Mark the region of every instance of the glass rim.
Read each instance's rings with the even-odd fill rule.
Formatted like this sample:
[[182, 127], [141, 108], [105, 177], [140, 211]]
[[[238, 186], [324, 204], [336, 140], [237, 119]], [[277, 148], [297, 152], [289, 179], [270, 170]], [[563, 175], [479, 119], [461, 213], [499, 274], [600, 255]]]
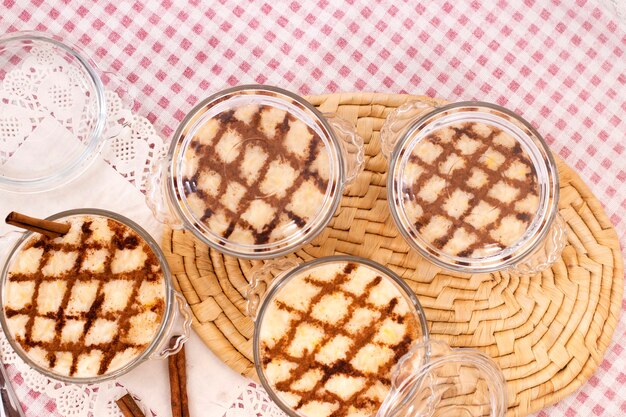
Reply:
[[[559, 188], [558, 173], [554, 156], [543, 138], [531, 124], [519, 115], [497, 104], [478, 101], [461, 101], [437, 107], [418, 118], [401, 134], [390, 156], [387, 183], [387, 198], [392, 217], [404, 239], [425, 258], [441, 267], [458, 272], [479, 273], [493, 272], [505, 269], [526, 258], [544, 241], [558, 212]], [[515, 127], [521, 131], [521, 126], [526, 130], [522, 132], [527, 139], [524, 144], [533, 155], [528, 155], [531, 159], [535, 158], [534, 166], [539, 180], [540, 172], [544, 172], [546, 187], [539, 186], [540, 206], [537, 213], [519, 240], [512, 245], [490, 256], [480, 258], [460, 257], [447, 254], [422, 241], [419, 234], [411, 230], [411, 226], [405, 216], [402, 202], [402, 190], [398, 189], [400, 181], [395, 180], [402, 175], [402, 165], [406, 163], [410, 152], [405, 152], [410, 144], [412, 148], [425, 136], [419, 132], [431, 123], [450, 114], [460, 113], [465, 110], [475, 113], [488, 114], [497, 118], [504, 124]], [[537, 162], [542, 165], [537, 167]], [[528, 232], [534, 229], [534, 233]]]
[[85, 149], [61, 170], [50, 175], [33, 179], [9, 179], [0, 175], [0, 189], [8, 192], [23, 193], [33, 193], [52, 190], [61, 186], [80, 176], [90, 165], [94, 161], [96, 156], [104, 145], [103, 136], [105, 129], [107, 106], [103, 83], [90, 59], [84, 56], [76, 45], [63, 41], [60, 37], [36, 31], [15, 31], [0, 36], [0, 51], [12, 44], [26, 41], [47, 43], [66, 52], [76, 60], [88, 75], [97, 108], [94, 115], [95, 125], [91, 130], [90, 136], [86, 143]]
[[397, 274], [388, 268], [372, 260], [351, 255], [335, 255], [315, 259], [301, 263], [297, 266], [278, 275], [271, 284], [263, 298], [254, 322], [253, 341], [253, 356], [255, 369], [261, 383], [272, 400], [287, 414], [291, 417], [302, 417], [302, 414], [296, 412], [279, 397], [265, 376], [263, 368], [259, 349], [260, 339], [260, 331], [266, 309], [277, 294], [291, 279], [300, 273], [320, 265], [329, 263], [350, 262], [364, 265], [381, 273], [393, 281], [400, 289], [408, 303], [413, 308], [418, 320], [422, 334], [418, 340], [422, 342], [428, 342], [430, 335], [423, 308], [417, 296], [407, 283]]
[[[248, 84], [233, 87], [220, 91], [201, 101], [189, 111], [179, 125], [173, 136], [168, 153], [166, 193], [177, 218], [181, 220], [186, 228], [206, 244], [224, 254], [245, 259], [269, 259], [287, 255], [316, 237], [328, 225], [339, 206], [342, 196], [342, 189], [345, 182], [344, 162], [339, 141], [332, 127], [323, 114], [303, 97], [282, 88], [257, 84]], [[283, 102], [287, 108], [295, 106], [289, 100], [302, 107], [320, 128], [323, 135], [322, 141], [327, 145], [331, 167], [337, 173], [329, 181], [324, 200], [319, 212], [301, 229], [276, 242], [261, 244], [242, 244], [221, 238], [200, 223], [181, 200], [181, 167], [189, 130], [203, 110], [235, 98], [240, 95], [259, 96], [272, 96]]]
[[159, 261], [163, 274], [165, 290], [165, 311], [159, 328], [150, 344], [138, 355], [125, 365], [111, 372], [91, 377], [75, 377], [59, 374], [36, 363], [12, 337], [7, 337], [12, 334], [9, 328], [4, 308], [4, 298], [9, 267], [24, 243], [32, 236], [38, 233], [26, 230], [14, 243], [7, 256], [0, 275], [0, 305], [2, 309], [0, 313], [0, 325], [11, 347], [25, 363], [38, 372], [52, 379], [73, 384], [87, 384], [98, 383], [117, 378], [127, 373], [149, 358], [160, 345], [167, 332], [169, 322], [174, 315], [174, 290], [171, 280], [171, 272], [165, 256], [156, 241], [137, 223], [117, 213], [106, 210], [90, 208], [82, 208], [63, 211], [47, 217], [46, 220], [55, 220], [78, 215], [92, 215], [110, 218], [121, 223], [135, 231], [148, 245]]

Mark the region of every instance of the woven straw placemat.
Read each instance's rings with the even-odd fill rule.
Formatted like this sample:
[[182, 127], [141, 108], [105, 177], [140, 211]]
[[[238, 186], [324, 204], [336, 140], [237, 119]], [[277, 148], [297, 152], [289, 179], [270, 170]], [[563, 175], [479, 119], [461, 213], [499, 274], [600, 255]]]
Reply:
[[[580, 387], [591, 375], [599, 364], [610, 341], [620, 313], [623, 287], [623, 263], [616, 233], [598, 201], [579, 177], [562, 162], [558, 161], [561, 185], [560, 211], [569, 230], [568, 243], [559, 261], [549, 270], [534, 276], [518, 276], [506, 273], [467, 275], [445, 272], [422, 259], [403, 240], [392, 221], [387, 205], [385, 190], [387, 162], [380, 152], [379, 131], [387, 115], [395, 108], [413, 97], [406, 95], [343, 94], [308, 97], [311, 102], [325, 112], [334, 112], [355, 124], [366, 145], [366, 167], [355, 183], [346, 190], [341, 207], [329, 225], [313, 242], [292, 255], [303, 260], [336, 254], [350, 254], [372, 259], [391, 268], [407, 281], [423, 305], [433, 338], [444, 340], [453, 346], [478, 348], [493, 357], [501, 368], [507, 381], [509, 400], [509, 416], [522, 416], [554, 403]], [[210, 349], [235, 371], [256, 379], [252, 359], [253, 322], [245, 315], [244, 293], [254, 262], [224, 256], [201, 243], [188, 232], [165, 230], [163, 246], [174, 276], [175, 285], [182, 291], [194, 312], [194, 328]]]

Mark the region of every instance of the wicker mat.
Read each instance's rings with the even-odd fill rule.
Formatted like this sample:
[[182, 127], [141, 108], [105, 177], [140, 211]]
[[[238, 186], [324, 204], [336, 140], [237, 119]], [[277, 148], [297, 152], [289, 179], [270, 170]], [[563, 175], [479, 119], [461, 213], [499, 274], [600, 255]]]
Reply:
[[[580, 387], [591, 375], [599, 364], [610, 341], [620, 314], [623, 288], [623, 263], [616, 233], [598, 201], [579, 177], [561, 161], [558, 162], [561, 182], [560, 212], [569, 227], [568, 244], [559, 260], [551, 269], [535, 276], [518, 276], [505, 273], [482, 274], [473, 276], [444, 272], [420, 258], [399, 236], [388, 211], [385, 189], [387, 162], [380, 152], [379, 131], [388, 113], [412, 97], [404, 95], [369, 94], [336, 94], [310, 97], [310, 101], [325, 112], [335, 112], [355, 124], [366, 143], [366, 170], [346, 191], [340, 208], [328, 227], [310, 244], [292, 255], [304, 260], [336, 254], [350, 254], [372, 259], [391, 268], [406, 280], [418, 296], [425, 310], [433, 338], [445, 340], [453, 346], [476, 347], [486, 352], [497, 361], [507, 379], [509, 398], [509, 416], [522, 416], [554, 403]], [[243, 295], [254, 262], [224, 256], [201, 243], [188, 232], [166, 230], [163, 245], [175, 278], [175, 285], [183, 292], [195, 315], [194, 328], [207, 345], [232, 369], [256, 379], [252, 359], [253, 322], [244, 315], [245, 302]]]

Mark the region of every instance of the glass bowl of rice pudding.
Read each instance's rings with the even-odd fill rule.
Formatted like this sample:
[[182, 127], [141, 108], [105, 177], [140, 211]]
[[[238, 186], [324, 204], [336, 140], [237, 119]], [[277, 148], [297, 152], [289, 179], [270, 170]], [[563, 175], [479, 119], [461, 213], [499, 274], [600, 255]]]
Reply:
[[269, 86], [247, 85], [224, 90], [200, 102], [182, 121], [174, 135], [167, 158], [154, 166], [146, 200], [157, 218], [175, 228], [185, 228], [211, 247], [225, 254], [245, 258], [265, 259], [279, 257], [294, 251], [317, 236], [332, 218], [339, 205], [344, 189], [363, 169], [364, 154], [363, 141], [348, 122], [333, 115], [323, 114], [304, 99], [288, 91]]
[[508, 270], [524, 273], [536, 273], [549, 267], [560, 255], [566, 241], [566, 227], [558, 213], [559, 185], [557, 166], [552, 154], [542, 137], [529, 123], [514, 113], [494, 104], [479, 102], [462, 102], [440, 106], [425, 99], [407, 103], [395, 110], [387, 119], [381, 131], [382, 148], [389, 161], [387, 197], [392, 217], [405, 240], [425, 258], [446, 269], [474, 273]]
[[477, 416], [504, 417], [507, 409], [506, 384], [501, 371], [490, 357], [474, 349], [452, 348], [443, 342], [430, 339], [424, 312], [414, 293], [398, 275], [376, 262], [352, 256], [332, 256], [301, 263], [286, 258], [269, 262], [255, 269], [246, 296], [248, 300], [248, 313], [254, 320], [253, 352], [256, 372], [262, 384], [274, 402], [290, 417], [322, 417]]
[[[260, 380], [274, 401], [288, 414], [295, 417], [342, 416], [373, 416], [390, 390], [391, 368], [406, 353], [414, 342], [425, 342], [428, 338], [428, 330], [422, 308], [415, 295], [405, 282], [390, 270], [372, 261], [350, 256], [333, 256], [298, 264], [290, 260], [272, 261], [256, 271], [248, 294], [248, 312], [255, 320], [253, 344], [255, 367]], [[284, 269], [274, 279], [271, 272], [276, 269]]]
[[[59, 213], [47, 219], [70, 224], [69, 232], [55, 239], [33, 232], [22, 233], [9, 254], [2, 270], [0, 300], [2, 311], [0, 322], [9, 342], [18, 355], [30, 366], [48, 377], [71, 383], [94, 383], [116, 378], [128, 372], [147, 359], [163, 358], [177, 352], [190, 335], [191, 313], [184, 299], [172, 286], [169, 268], [159, 247], [146, 231], [130, 220], [115, 213], [94, 209], [80, 209]], [[169, 344], [175, 333], [177, 338]]]

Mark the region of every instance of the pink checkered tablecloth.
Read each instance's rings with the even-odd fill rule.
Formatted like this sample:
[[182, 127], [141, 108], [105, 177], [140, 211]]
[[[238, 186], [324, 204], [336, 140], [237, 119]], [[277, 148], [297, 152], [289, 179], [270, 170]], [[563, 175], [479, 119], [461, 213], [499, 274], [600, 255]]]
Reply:
[[[346, 91], [411, 92], [443, 97], [450, 100], [475, 99], [495, 102], [519, 113], [534, 124], [557, 153], [582, 176], [602, 202], [619, 235], [623, 248], [626, 242], [626, 20], [599, 0], [505, 1], [320, 1], [137, 1], [3, 0], [0, 10], [0, 33], [19, 30], [38, 30], [57, 34], [83, 48], [104, 71], [115, 71], [129, 82], [135, 112], [147, 117], [164, 137], [169, 137], [189, 109], [201, 98], [226, 87], [246, 83], [263, 83], [277, 85], [306, 95]], [[585, 386], [556, 405], [537, 413], [541, 416], [626, 416], [626, 319], [623, 315], [601, 366]], [[54, 406], [44, 395], [33, 395], [20, 390], [32, 416], [56, 413]], [[13, 381], [21, 385], [19, 374]]]

